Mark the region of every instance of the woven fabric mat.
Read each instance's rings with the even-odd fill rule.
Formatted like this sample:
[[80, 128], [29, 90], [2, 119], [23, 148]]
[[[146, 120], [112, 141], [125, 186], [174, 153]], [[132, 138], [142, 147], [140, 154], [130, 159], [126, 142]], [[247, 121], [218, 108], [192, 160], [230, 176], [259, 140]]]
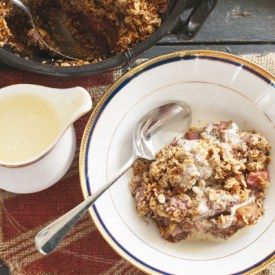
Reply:
[[[0, 190], [0, 274], [52, 275], [63, 274], [67, 275], [84, 274], [104, 275], [127, 274], [139, 275], [143, 273], [118, 256], [103, 239], [95, 227], [88, 214], [79, 222], [53, 255], [43, 256], [35, 250], [33, 240], [36, 233], [52, 221], [82, 201], [79, 179], [78, 168], [79, 147], [85, 126], [90, 114], [87, 114], [75, 123], [75, 127], [77, 138], [77, 149], [73, 164], [65, 176], [59, 182], [49, 189], [35, 194], [25, 195], [18, 195]], [[121, 70], [83, 79], [58, 79], [11, 70], [1, 69], [0, 74], [0, 87], [18, 83], [30, 83], [62, 88], [77, 86], [84, 86], [90, 93], [95, 105], [109, 86], [122, 74]], [[248, 55], [243, 57], [263, 67], [275, 75], [275, 53], [267, 55]], [[275, 275], [275, 264], [258, 274], [265, 275]]]

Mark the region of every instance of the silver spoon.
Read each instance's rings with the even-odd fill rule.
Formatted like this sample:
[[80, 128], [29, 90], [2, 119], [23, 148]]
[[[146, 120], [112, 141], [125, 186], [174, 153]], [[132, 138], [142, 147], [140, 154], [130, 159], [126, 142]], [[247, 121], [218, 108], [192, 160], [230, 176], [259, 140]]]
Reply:
[[45, 47], [52, 52], [62, 57], [68, 58], [74, 60], [84, 59], [86, 60], [91, 54], [90, 50], [82, 47], [79, 42], [75, 40], [69, 30], [67, 29], [65, 24], [66, 16], [59, 6], [53, 5], [48, 5], [44, 7], [40, 7], [39, 11], [39, 15], [33, 16], [32, 12], [29, 7], [24, 4], [21, 0], [10, 0], [10, 2], [17, 6], [25, 12], [29, 18], [35, 33], [35, 38]]
[[133, 134], [133, 152], [131, 157], [124, 165], [118, 173], [101, 188], [73, 209], [46, 227], [36, 235], [35, 240], [36, 249], [43, 254], [48, 254], [54, 251], [59, 243], [61, 242], [74, 225], [86, 212], [104, 192], [110, 188], [133, 164], [137, 159], [141, 158], [149, 160], [155, 160], [155, 153], [157, 152], [171, 141], [173, 137], [174, 137], [180, 133], [182, 134], [189, 129], [191, 122], [191, 110], [189, 106], [181, 101], [177, 103], [169, 103], [156, 108], [143, 117], [138, 123]]

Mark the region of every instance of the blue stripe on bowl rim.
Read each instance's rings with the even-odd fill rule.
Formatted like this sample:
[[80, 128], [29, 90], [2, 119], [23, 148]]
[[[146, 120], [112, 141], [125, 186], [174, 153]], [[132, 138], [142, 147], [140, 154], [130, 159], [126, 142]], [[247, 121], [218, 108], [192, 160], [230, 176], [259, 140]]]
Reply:
[[[274, 82], [252, 68], [248, 66], [238, 62], [232, 60], [214, 56], [202, 55], [195, 55], [174, 56], [151, 64], [140, 70], [122, 82], [108, 97], [105, 101], [102, 106], [99, 110], [93, 123], [89, 134], [86, 147], [85, 158], [85, 172], [86, 186], [89, 197], [91, 194], [90, 183], [88, 175], [88, 153], [92, 136], [96, 125], [101, 115], [109, 103], [116, 94], [131, 81], [138, 76], [143, 73], [159, 66], [178, 61], [186, 60], [201, 59], [217, 61], [230, 64], [239, 67], [251, 73], [260, 78], [268, 84], [274, 88], [275, 88], [275, 82]], [[117, 239], [113, 236], [104, 223], [95, 205], [92, 206], [98, 220], [106, 233], [119, 248], [131, 258], [138, 263], [143, 266], [151, 270], [160, 274], [167, 275], [172, 275], [156, 268], [141, 260], [136, 257], [129, 251], [121, 245]], [[275, 255], [275, 249], [272, 253], [259, 262], [248, 268], [242, 271], [230, 275], [240, 275], [248, 272], [260, 266], [265, 262]]]

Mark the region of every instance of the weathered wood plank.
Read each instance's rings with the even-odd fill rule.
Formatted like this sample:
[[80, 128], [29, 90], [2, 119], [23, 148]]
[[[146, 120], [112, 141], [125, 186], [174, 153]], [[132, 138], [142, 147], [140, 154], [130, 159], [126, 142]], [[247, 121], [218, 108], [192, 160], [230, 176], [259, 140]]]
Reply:
[[213, 50], [226, 52], [237, 55], [252, 54], [265, 55], [275, 51], [275, 44], [263, 45], [226, 45], [228, 44], [220, 45], [209, 45], [201, 44], [199, 45], [195, 45], [161, 46], [155, 46], [142, 56], [142, 57], [146, 58], [150, 58], [163, 54], [171, 53], [171, 52], [183, 50], [195, 50], [200, 49], [209, 50]]
[[170, 43], [174, 43], [178, 44], [183, 42], [187, 44], [207, 42], [275, 42], [275, 0], [219, 0], [217, 5], [195, 38], [189, 41], [183, 40], [183, 36], [171, 34], [162, 39], [161, 44]]

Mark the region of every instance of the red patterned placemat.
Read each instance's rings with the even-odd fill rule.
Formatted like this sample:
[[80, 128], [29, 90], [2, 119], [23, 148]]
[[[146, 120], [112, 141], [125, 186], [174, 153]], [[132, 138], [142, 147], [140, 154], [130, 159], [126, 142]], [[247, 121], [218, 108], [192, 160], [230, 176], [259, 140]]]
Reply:
[[[118, 256], [104, 240], [93, 224], [88, 213], [76, 226], [60, 246], [58, 250], [51, 255], [45, 256], [41, 255], [36, 249], [33, 241], [34, 237], [42, 228], [61, 215], [72, 208], [83, 200], [79, 180], [78, 164], [79, 148], [83, 132], [87, 121], [90, 115], [90, 113], [80, 119], [75, 123], [75, 127], [77, 138], [77, 151], [72, 166], [64, 177], [59, 182], [49, 189], [34, 194], [24, 195], [19, 195], [0, 190], [0, 275], [8, 274], [5, 264], [7, 265], [11, 274], [31, 274], [40, 275], [67, 274], [143, 274]], [[42, 76], [29, 73], [9, 69], [0, 71], [0, 87], [20, 83], [25, 83], [43, 85], [51, 87], [64, 88], [79, 86], [85, 87], [90, 93], [93, 99], [94, 106], [108, 87], [120, 74], [119, 72], [102, 74], [98, 76], [81, 79], [61, 79]]]
[[[88, 214], [77, 224], [60, 246], [58, 250], [51, 255], [45, 256], [36, 251], [33, 241], [35, 234], [52, 221], [82, 201], [82, 195], [79, 180], [78, 161], [80, 141], [90, 113], [75, 122], [75, 127], [77, 138], [77, 151], [72, 165], [65, 177], [52, 187], [39, 193], [27, 195], [18, 195], [0, 190], [0, 275], [10, 274], [19, 275], [73, 275], [78, 274], [105, 275], [128, 274], [139, 275], [144, 274], [128, 263], [119, 256], [112, 249], [103, 239], [93, 224]], [[42, 76], [3, 68], [0, 72], [0, 88], [9, 85], [20, 83], [38, 84], [53, 87], [64, 88], [78, 86], [84, 86], [90, 93], [95, 105], [109, 86], [121, 75], [121, 71], [117, 71], [83, 79], [60, 79]], [[258, 64], [275, 74], [275, 55], [258, 56], [252, 55], [244, 57]], [[263, 275], [275, 275], [275, 263], [259, 274]]]

